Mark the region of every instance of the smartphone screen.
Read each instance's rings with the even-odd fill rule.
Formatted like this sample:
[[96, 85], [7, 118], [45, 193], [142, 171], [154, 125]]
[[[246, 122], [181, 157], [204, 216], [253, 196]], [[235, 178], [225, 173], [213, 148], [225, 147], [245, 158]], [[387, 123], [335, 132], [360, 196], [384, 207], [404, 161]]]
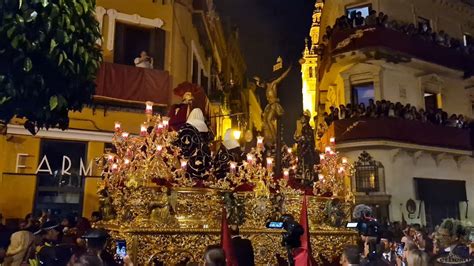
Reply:
[[358, 224], [357, 222], [348, 222], [346, 226], [346, 228], [357, 228]]
[[398, 256], [402, 257], [403, 255], [405, 243], [400, 243], [397, 248], [397, 252], [396, 250]]
[[283, 222], [270, 222], [267, 224], [267, 228], [276, 229], [282, 229], [284, 224]]
[[117, 240], [116, 243], [116, 258], [123, 261], [124, 258], [127, 254], [126, 245], [126, 241], [124, 240]]

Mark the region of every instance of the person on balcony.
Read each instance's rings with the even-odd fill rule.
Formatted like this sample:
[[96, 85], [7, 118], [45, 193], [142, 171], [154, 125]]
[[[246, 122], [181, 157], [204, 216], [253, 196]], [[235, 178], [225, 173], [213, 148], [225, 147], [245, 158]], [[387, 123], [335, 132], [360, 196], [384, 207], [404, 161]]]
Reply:
[[355, 17], [353, 19], [353, 27], [360, 27], [365, 25], [365, 20], [362, 16], [362, 12], [358, 11], [357, 13], [356, 11]]
[[142, 51], [139, 57], [135, 58], [134, 63], [136, 67], [146, 68], [149, 69], [153, 69], [153, 58], [149, 57], [146, 51]]
[[365, 24], [368, 26], [373, 26], [377, 25], [377, 12], [375, 10], [371, 10], [369, 13], [369, 14], [365, 19]]

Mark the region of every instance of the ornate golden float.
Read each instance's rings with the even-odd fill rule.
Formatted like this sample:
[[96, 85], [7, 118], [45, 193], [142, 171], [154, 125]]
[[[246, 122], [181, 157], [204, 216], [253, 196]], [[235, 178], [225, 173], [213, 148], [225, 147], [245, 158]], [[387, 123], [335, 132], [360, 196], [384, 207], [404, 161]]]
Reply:
[[[123, 239], [127, 241], [127, 248], [136, 265], [153, 265], [160, 262], [170, 265], [186, 262], [201, 262], [204, 250], [208, 245], [220, 243], [220, 232], [222, 212], [226, 208], [228, 223], [239, 225], [241, 235], [252, 240], [257, 265], [275, 264], [277, 260], [276, 254], [286, 258], [286, 252], [281, 243], [281, 231], [266, 229], [265, 225], [267, 221], [277, 219], [283, 214], [289, 213], [299, 218], [304, 192], [289, 185], [294, 169], [285, 169], [283, 178], [273, 178], [272, 159], [265, 160], [267, 164], [263, 165], [262, 151], [263, 147], [261, 139], [255, 148], [241, 164], [230, 162], [229, 173], [222, 179], [215, 178], [210, 168], [208, 181], [198, 181], [188, 178], [186, 174], [186, 158], [180, 155], [180, 149], [174, 144], [178, 134], [167, 129], [168, 121], [166, 117], [154, 116], [149, 111], [147, 122], [142, 125], [140, 136], [131, 136], [122, 130], [118, 122], [115, 128], [116, 132], [113, 139], [114, 149], [100, 158], [99, 163], [103, 168], [104, 178], [99, 191], [101, 198], [101, 209], [104, 220], [98, 226], [106, 228], [114, 239]], [[311, 190], [307, 190], [308, 216], [313, 254], [318, 262], [332, 261], [338, 257], [344, 245], [355, 242], [357, 236], [355, 232], [345, 229], [345, 222], [349, 221], [354, 199], [348, 191], [347, 181], [353, 173], [353, 166], [329, 147], [324, 154], [318, 169], [319, 179]]]

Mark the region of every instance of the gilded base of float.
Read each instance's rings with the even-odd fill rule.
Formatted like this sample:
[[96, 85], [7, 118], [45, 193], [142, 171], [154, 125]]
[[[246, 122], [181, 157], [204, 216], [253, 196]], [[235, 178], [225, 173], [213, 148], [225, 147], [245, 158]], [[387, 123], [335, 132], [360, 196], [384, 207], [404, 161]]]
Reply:
[[[268, 197], [256, 197], [253, 192], [235, 193], [228, 193], [224, 191], [211, 189], [184, 189], [176, 188], [171, 192], [142, 193], [146, 199], [128, 199], [114, 218], [96, 225], [106, 228], [114, 239], [126, 239], [128, 251], [137, 265], [154, 265], [154, 261], [160, 261], [167, 265], [174, 265], [184, 261], [193, 262], [202, 262], [203, 254], [207, 246], [220, 243], [220, 226], [223, 207], [227, 210], [229, 224], [239, 224], [241, 236], [251, 239], [255, 255], [255, 264], [260, 265], [276, 265], [276, 253], [286, 259], [286, 251], [281, 245], [281, 231], [266, 229], [265, 225], [268, 220], [276, 219], [285, 213], [291, 213], [298, 222], [302, 204], [302, 195], [273, 194]], [[344, 245], [355, 243], [357, 239], [356, 232], [345, 229], [345, 222], [349, 221], [352, 205], [337, 197], [321, 197], [307, 196], [308, 210], [308, 218], [313, 256], [322, 266], [324, 261], [333, 261], [338, 258], [342, 251]], [[128, 211], [136, 215], [129, 215]]]
[[[136, 265], [154, 265], [154, 261], [160, 261], [167, 265], [175, 265], [183, 261], [196, 262], [198, 263], [203, 261], [203, 253], [207, 246], [220, 243], [220, 229], [186, 229], [182, 228], [150, 229], [135, 228], [133, 229], [109, 227], [109, 231], [114, 239], [123, 239], [127, 241], [127, 248]], [[332, 261], [338, 258], [342, 251], [344, 245], [355, 243], [357, 236], [353, 231], [343, 230], [319, 230], [315, 231], [311, 231], [311, 243], [313, 255], [322, 266], [324, 261]], [[254, 249], [256, 265], [275, 265], [277, 261], [276, 256], [278, 253], [281, 257], [286, 258], [286, 251], [281, 245], [281, 231], [277, 230], [259, 229], [254, 230], [246, 229], [240, 232], [243, 237], [251, 240]]]

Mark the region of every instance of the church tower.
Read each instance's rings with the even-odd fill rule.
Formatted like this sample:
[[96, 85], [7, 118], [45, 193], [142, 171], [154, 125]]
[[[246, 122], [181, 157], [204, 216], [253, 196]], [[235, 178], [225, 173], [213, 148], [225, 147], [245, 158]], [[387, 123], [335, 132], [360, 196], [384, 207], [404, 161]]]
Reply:
[[300, 61], [301, 65], [302, 81], [303, 107], [303, 110], [310, 110], [312, 118], [317, 114], [316, 93], [317, 71], [318, 61], [319, 57], [317, 52], [319, 44], [319, 39], [321, 19], [322, 10], [324, 5], [322, 0], [317, 0], [315, 4], [315, 8], [312, 19], [312, 25], [309, 34], [311, 40], [305, 39], [305, 47], [302, 58]]

